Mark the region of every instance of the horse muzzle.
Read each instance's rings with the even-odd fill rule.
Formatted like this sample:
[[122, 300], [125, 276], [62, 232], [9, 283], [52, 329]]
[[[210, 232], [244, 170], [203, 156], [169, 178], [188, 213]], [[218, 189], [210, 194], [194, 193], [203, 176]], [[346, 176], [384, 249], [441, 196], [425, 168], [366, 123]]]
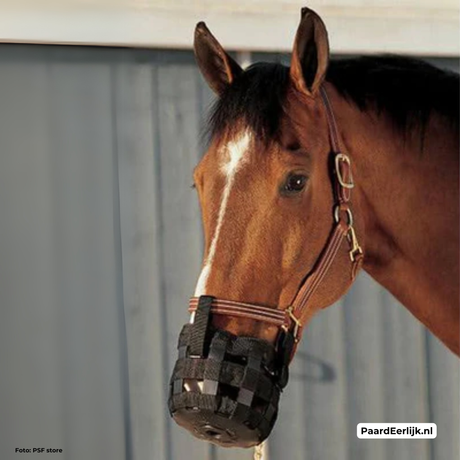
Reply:
[[294, 339], [290, 333], [281, 331], [277, 344], [273, 345], [264, 340], [250, 337], [238, 337], [228, 332], [213, 327], [211, 323], [211, 305], [214, 297], [202, 296], [200, 298], [193, 323], [186, 324], [180, 334], [178, 346], [179, 356], [170, 379], [170, 391], [168, 404], [170, 413], [177, 423], [189, 431], [196, 437], [224, 447], [251, 447], [259, 444], [268, 437], [276, 421], [280, 395], [288, 380], [288, 365], [294, 345]]

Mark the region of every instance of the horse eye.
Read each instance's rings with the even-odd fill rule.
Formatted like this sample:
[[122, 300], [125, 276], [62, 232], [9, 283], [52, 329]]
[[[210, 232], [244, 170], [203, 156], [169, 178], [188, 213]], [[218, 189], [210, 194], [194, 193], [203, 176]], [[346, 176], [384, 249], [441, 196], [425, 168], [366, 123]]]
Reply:
[[282, 192], [290, 194], [293, 193], [297, 193], [303, 190], [305, 186], [307, 181], [307, 176], [300, 174], [290, 174], [287, 178], [282, 188]]

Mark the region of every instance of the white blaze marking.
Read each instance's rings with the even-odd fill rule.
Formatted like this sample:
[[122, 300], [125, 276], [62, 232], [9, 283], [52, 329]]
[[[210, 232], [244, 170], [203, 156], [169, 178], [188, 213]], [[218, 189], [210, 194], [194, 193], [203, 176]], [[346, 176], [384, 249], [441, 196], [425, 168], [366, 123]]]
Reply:
[[222, 226], [231, 188], [233, 184], [236, 173], [244, 163], [245, 155], [248, 149], [252, 136], [250, 132], [246, 130], [243, 134], [233, 141], [229, 142], [223, 149], [226, 153], [225, 160], [220, 169], [226, 175], [226, 182], [223, 193], [215, 231], [210, 248], [196, 287], [195, 294], [195, 298], [205, 294], [206, 285], [210, 272], [212, 263], [215, 255], [219, 234]]

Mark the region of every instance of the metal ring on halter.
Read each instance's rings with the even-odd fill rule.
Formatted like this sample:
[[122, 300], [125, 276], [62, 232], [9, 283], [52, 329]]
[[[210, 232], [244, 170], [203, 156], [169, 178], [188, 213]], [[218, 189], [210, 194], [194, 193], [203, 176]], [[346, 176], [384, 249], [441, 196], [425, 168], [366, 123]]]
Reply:
[[338, 223], [340, 222], [340, 215], [341, 211], [345, 211], [347, 215], [348, 221], [347, 226], [348, 224], [348, 228], [354, 227], [353, 226], [354, 222], [353, 220], [353, 216], [352, 212], [350, 208], [341, 209], [340, 205], [337, 205], [334, 210], [334, 218], [337, 224]]

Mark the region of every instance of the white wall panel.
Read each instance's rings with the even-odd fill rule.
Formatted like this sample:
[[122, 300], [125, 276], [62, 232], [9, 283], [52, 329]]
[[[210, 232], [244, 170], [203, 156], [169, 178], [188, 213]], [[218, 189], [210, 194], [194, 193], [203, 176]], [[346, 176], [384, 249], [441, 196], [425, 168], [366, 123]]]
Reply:
[[[0, 41], [9, 42], [86, 44], [159, 48], [181, 48], [188, 49], [192, 46], [194, 25], [204, 19], [227, 48], [235, 50], [290, 51], [298, 22], [300, 9], [306, 3], [302, 0], [229, 0], [222, 2], [207, 0], [154, 0], [150, 1], [118, 0], [94, 0], [90, 1], [72, 0], [21, 0], [13, 2], [4, 0], [0, 2]], [[460, 6], [456, 0], [444, 0], [436, 2], [413, 0], [344, 0], [326, 1], [314, 0], [307, 5], [314, 9], [323, 17], [330, 33], [331, 49], [337, 53], [356, 53], [395, 52], [420, 55], [447, 56], [459, 56], [460, 44], [458, 38]]]

